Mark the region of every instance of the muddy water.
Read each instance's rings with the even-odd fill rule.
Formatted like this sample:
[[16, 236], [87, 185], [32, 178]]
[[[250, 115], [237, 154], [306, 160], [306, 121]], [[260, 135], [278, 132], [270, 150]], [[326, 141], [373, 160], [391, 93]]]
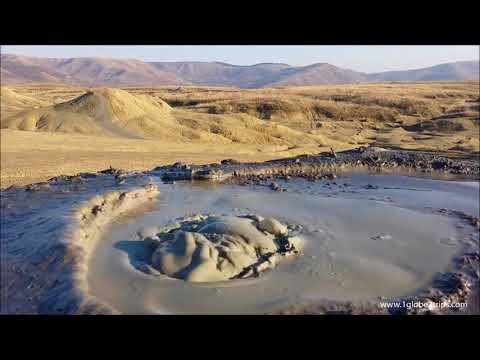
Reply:
[[[161, 193], [156, 209], [144, 214], [133, 214], [114, 224], [97, 246], [89, 267], [89, 286], [92, 293], [121, 312], [131, 314], [253, 314], [274, 311], [290, 305], [313, 300], [374, 301], [380, 297], [388, 298], [413, 294], [419, 289], [428, 285], [436, 273], [450, 269], [452, 256], [465, 249], [471, 230], [458, 225], [460, 219], [434, 214], [431, 209], [446, 208], [464, 211], [468, 214], [478, 216], [479, 185], [475, 182], [454, 182], [395, 176], [351, 175], [328, 181], [309, 182], [302, 180], [278, 181], [288, 192], [274, 192], [262, 186], [250, 187], [183, 183], [159, 185]], [[138, 269], [138, 265], [149, 261], [150, 252], [139, 239], [136, 232], [143, 227], [156, 226], [172, 222], [176, 218], [195, 213], [212, 214], [239, 214], [252, 213], [275, 218], [285, 223], [302, 225], [305, 247], [299, 256], [284, 261], [275, 268], [254, 279], [242, 279], [211, 283], [191, 283], [162, 276], [147, 275]]]

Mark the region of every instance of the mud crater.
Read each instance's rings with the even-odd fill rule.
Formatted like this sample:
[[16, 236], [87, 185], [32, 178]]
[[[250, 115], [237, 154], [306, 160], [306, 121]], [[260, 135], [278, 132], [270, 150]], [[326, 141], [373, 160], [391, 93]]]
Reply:
[[[3, 313], [162, 313], [166, 312], [225, 313], [265, 312], [304, 313], [393, 313], [378, 309], [378, 304], [366, 305], [357, 300], [377, 295], [389, 300], [414, 299], [429, 301], [471, 301], [471, 294], [478, 294], [479, 263], [478, 246], [478, 184], [435, 181], [424, 188], [417, 178], [401, 179], [401, 184], [390, 183], [393, 178], [369, 178], [357, 183], [340, 172], [354, 166], [387, 173], [402, 164], [416, 171], [426, 171], [430, 177], [437, 173], [471, 176], [478, 181], [478, 160], [448, 159], [428, 154], [391, 151], [370, 153], [352, 151], [329, 156], [325, 155], [284, 159], [258, 164], [240, 164], [230, 161], [200, 167], [166, 166], [139, 173], [127, 173], [113, 169], [101, 172], [57, 177], [45, 182], [2, 190], [2, 271], [9, 286], [2, 285]], [[107, 267], [100, 256], [98, 267], [90, 268], [89, 257], [97, 254], [109, 225], [123, 213], [152, 200], [157, 194], [156, 185], [167, 175], [176, 180], [186, 179], [219, 180], [225, 188], [197, 198], [191, 189], [179, 194], [185, 208], [168, 219], [190, 212], [192, 206], [201, 214], [206, 210], [222, 211], [237, 207], [283, 221], [269, 229], [262, 225], [263, 218], [249, 213], [227, 215], [202, 215], [178, 218], [176, 222], [139, 232], [142, 246], [148, 248], [147, 256], [133, 266], [144, 272], [132, 271], [125, 252], [112, 257], [110, 272], [93, 289], [90, 275], [103, 276]], [[425, 253], [425, 259], [435, 251], [443, 257], [442, 266], [435, 267], [419, 256], [419, 249]], [[297, 237], [299, 228], [288, 224], [282, 219], [286, 208], [289, 212], [288, 217], [306, 225], [301, 238]], [[318, 238], [318, 261], [303, 254], [314, 238]], [[342, 233], [343, 225], [335, 219], [350, 219], [342, 223], [363, 230], [361, 234]], [[235, 283], [239, 277], [245, 280], [246, 286], [217, 288], [219, 282]], [[280, 263], [290, 255], [301, 271], [296, 272]], [[423, 228], [436, 233], [424, 235], [424, 248], [409, 240], [423, 234]], [[402, 288], [385, 291], [394, 278]], [[410, 257], [415, 257], [416, 273], [412, 277]], [[353, 244], [366, 253], [348, 253]], [[362, 292], [365, 285], [382, 286], [370, 289], [368, 295]], [[170, 185], [164, 185], [159, 192], [167, 196]], [[372, 279], [368, 277], [386, 272], [385, 278]], [[336, 275], [330, 276], [329, 265], [335, 265]], [[172, 193], [178, 193], [181, 184], [172, 185]], [[371, 227], [368, 219], [383, 218]], [[390, 222], [384, 210], [391, 210], [393, 218]], [[409, 296], [404, 289], [420, 289]], [[189, 282], [214, 284], [200, 287]], [[336, 202], [344, 198], [349, 201], [342, 205]], [[263, 183], [271, 189], [257, 189]], [[331, 232], [315, 231], [314, 226]], [[257, 234], [245, 236], [244, 231]], [[429, 217], [427, 213], [444, 217]], [[424, 279], [435, 273], [434, 279]], [[251, 279], [263, 275], [259, 280]]]

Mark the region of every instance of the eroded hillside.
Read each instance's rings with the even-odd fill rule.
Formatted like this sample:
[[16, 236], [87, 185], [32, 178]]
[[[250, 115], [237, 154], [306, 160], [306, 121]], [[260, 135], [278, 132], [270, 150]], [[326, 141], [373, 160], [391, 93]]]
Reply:
[[231, 143], [296, 147], [330, 147], [345, 148], [374, 143], [384, 146], [449, 151], [478, 152], [479, 98], [478, 82], [446, 82], [442, 83], [414, 83], [297, 87], [256, 90], [240, 90], [229, 88], [177, 87], [108, 89], [95, 89], [91, 91], [82, 88], [28, 87], [10, 87], [2, 90], [2, 128], [35, 131], [56, 131], [101, 136], [115, 136], [178, 142]]
[[441, 83], [396, 83], [369, 85], [298, 87], [250, 90], [208, 87], [158, 87], [154, 88], [92, 89], [77, 87], [36, 85], [2, 87], [1, 105], [2, 187], [12, 184], [44, 180], [56, 175], [98, 170], [111, 166], [139, 170], [177, 161], [201, 163], [208, 163], [230, 158], [246, 161], [255, 161], [328, 151], [332, 148], [342, 150], [366, 145], [445, 152], [458, 156], [471, 156], [479, 153], [479, 82], [445, 82]]

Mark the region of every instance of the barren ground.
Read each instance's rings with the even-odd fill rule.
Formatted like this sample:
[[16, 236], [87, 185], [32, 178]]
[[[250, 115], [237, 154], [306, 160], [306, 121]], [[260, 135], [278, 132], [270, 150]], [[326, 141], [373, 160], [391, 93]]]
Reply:
[[[132, 170], [143, 170], [178, 161], [201, 164], [216, 162], [229, 158], [244, 161], [260, 161], [304, 154], [315, 154], [333, 148], [337, 151], [367, 145], [406, 149], [425, 150], [460, 155], [479, 155], [479, 82], [437, 82], [433, 83], [403, 83], [344, 85], [247, 90], [224, 88], [190, 87], [128, 88], [123, 89], [137, 98], [155, 101], [163, 101], [171, 107], [169, 120], [148, 133], [148, 129], [129, 123], [130, 128], [143, 131], [140, 138], [91, 134], [83, 128], [80, 134], [73, 119], [68, 118], [68, 126], [62, 123], [66, 113], [41, 112], [54, 105], [77, 98], [88, 90], [84, 88], [40, 85], [18, 86], [2, 86], [1, 111], [1, 187], [43, 181], [60, 174], [71, 175], [81, 172], [101, 170], [110, 166]], [[40, 114], [31, 131], [21, 130], [11, 118], [32, 111]], [[147, 113], [149, 121], [155, 122], [155, 112]], [[42, 128], [34, 126], [42, 121], [48, 125]], [[124, 121], [143, 121], [142, 116]], [[174, 129], [181, 129], [181, 137]]]

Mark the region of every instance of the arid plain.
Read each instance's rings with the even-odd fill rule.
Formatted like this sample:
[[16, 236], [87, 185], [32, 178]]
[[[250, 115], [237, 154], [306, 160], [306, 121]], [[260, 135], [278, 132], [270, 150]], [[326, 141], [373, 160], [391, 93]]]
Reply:
[[57, 85], [9, 85], [1, 87], [1, 188], [43, 181], [58, 175], [72, 175], [86, 171], [97, 171], [111, 166], [128, 170], [143, 170], [178, 161], [200, 164], [211, 163], [230, 158], [242, 161], [261, 161], [304, 154], [317, 154], [332, 149], [336, 151], [371, 145], [392, 148], [431, 151], [464, 157], [476, 157], [479, 153], [479, 81], [459, 82], [413, 82], [273, 88], [249, 90], [232, 88], [182, 86], [159, 87], [97, 88], [92, 89]]

